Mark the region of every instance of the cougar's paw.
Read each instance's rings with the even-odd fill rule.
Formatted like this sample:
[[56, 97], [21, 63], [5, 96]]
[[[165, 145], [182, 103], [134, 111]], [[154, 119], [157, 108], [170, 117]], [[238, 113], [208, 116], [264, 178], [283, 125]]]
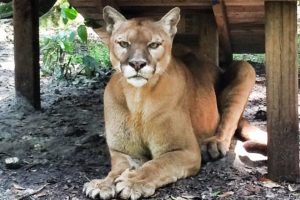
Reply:
[[101, 199], [105, 200], [114, 198], [116, 193], [115, 189], [115, 185], [108, 182], [103, 179], [95, 179], [91, 181], [84, 184], [83, 189], [83, 193], [87, 196], [93, 199], [97, 198], [98, 197]]
[[127, 199], [136, 200], [142, 197], [148, 197], [154, 194], [155, 192], [155, 186], [148, 183], [144, 180], [139, 178], [138, 179], [139, 175], [136, 171], [133, 171], [127, 170], [123, 172], [121, 176], [116, 179], [116, 190], [119, 195], [119, 197], [123, 199]]
[[225, 140], [220, 139], [216, 136], [212, 136], [214, 137], [209, 138], [203, 142], [202, 146], [201, 147], [202, 160], [205, 162], [207, 162], [211, 160], [215, 160], [217, 159], [225, 156], [229, 150], [230, 144], [230, 140], [229, 142]]

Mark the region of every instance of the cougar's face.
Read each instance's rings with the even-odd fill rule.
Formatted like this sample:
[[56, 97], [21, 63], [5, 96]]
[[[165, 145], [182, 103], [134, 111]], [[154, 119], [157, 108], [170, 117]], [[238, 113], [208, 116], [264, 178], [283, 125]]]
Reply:
[[127, 20], [123, 15], [113, 8], [107, 5], [103, 10], [103, 18], [106, 23], [106, 29], [110, 36], [110, 40], [109, 44], [110, 50], [110, 57], [113, 67], [117, 70], [121, 72], [128, 83], [136, 87], [141, 87], [147, 84], [155, 76], [161, 75], [167, 68], [171, 59], [172, 40], [177, 31], [177, 25], [180, 19], [180, 9], [176, 7], [171, 10], [158, 21], [154, 22], [154, 21], [138, 19]]
[[164, 32], [161, 26], [155, 22], [138, 20], [129, 20], [122, 23], [118, 29], [112, 35], [110, 41], [110, 56], [112, 64], [116, 70], [120, 71], [126, 79], [128, 83], [136, 87], [143, 87], [154, 75], [158, 75], [163, 73], [168, 65], [171, 57], [171, 52], [172, 40], [168, 34]]

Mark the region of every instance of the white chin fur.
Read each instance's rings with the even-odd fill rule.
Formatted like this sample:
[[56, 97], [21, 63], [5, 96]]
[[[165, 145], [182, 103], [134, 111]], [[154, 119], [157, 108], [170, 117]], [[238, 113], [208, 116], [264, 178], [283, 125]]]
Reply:
[[135, 77], [137, 78], [131, 78], [127, 79], [127, 82], [135, 87], [140, 87], [144, 86], [147, 82], [147, 80], [143, 78], [139, 77]]

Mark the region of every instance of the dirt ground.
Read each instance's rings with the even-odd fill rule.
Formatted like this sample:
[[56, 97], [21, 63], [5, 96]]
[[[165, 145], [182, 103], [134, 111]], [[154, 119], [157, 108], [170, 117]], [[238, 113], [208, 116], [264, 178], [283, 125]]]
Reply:
[[[83, 184], [90, 179], [105, 177], [110, 167], [110, 162], [104, 136], [103, 103], [102, 99], [105, 84], [109, 77], [109, 72], [104, 72], [96, 82], [84, 82], [78, 83], [58, 82], [49, 78], [41, 78], [42, 106], [42, 111], [34, 111], [16, 106], [14, 95], [13, 49], [9, 32], [11, 28], [10, 22], [0, 23], [1, 29], [6, 31], [7, 37], [0, 39], [0, 200], [30, 199], [53, 200], [83, 200], [88, 199], [81, 193]], [[288, 183], [274, 183], [266, 178], [266, 157], [258, 154], [249, 154], [244, 152], [240, 141], [234, 141], [233, 148], [228, 156], [215, 162], [204, 164], [197, 176], [182, 180], [158, 190], [151, 199], [177, 200], [192, 199], [300, 199], [300, 185]], [[250, 97], [249, 103], [244, 115], [254, 124], [265, 130], [266, 120], [256, 116], [266, 110], [264, 65], [254, 64], [258, 74], [255, 87]], [[22, 162], [17, 169], [9, 169], [5, 164], [4, 159], [17, 156]]]

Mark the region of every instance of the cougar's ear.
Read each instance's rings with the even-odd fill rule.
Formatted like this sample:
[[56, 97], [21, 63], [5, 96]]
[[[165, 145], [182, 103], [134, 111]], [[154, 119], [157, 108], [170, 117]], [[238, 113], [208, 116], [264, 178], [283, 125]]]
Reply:
[[106, 23], [106, 28], [107, 32], [111, 34], [121, 23], [126, 21], [126, 19], [123, 15], [113, 8], [109, 6], [105, 6], [103, 9], [103, 18]]
[[164, 16], [160, 19], [159, 23], [163, 26], [166, 32], [170, 34], [170, 35], [172, 39], [175, 35], [177, 31], [177, 25], [180, 19], [180, 8], [176, 7], [171, 10]]

